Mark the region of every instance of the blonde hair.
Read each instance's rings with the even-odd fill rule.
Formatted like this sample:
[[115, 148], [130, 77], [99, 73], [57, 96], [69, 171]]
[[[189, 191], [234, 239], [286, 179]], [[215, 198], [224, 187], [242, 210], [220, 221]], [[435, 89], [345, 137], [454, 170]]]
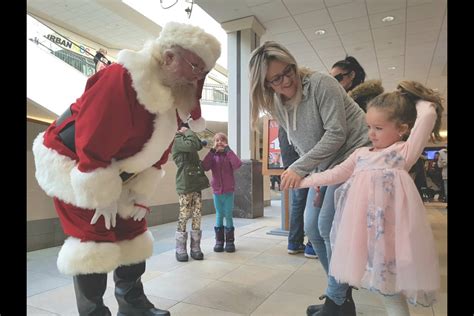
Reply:
[[438, 141], [442, 139], [439, 133], [441, 125], [441, 117], [444, 109], [442, 105], [443, 100], [440, 94], [432, 89], [424, 86], [424, 85], [418, 82], [405, 80], [400, 82], [397, 86], [397, 90], [393, 92], [381, 94], [370, 101], [367, 107], [367, 111], [372, 107], [386, 111], [389, 115], [388, 119], [395, 122], [400, 125], [403, 124], [407, 124], [410, 130], [413, 127], [417, 116], [416, 103], [420, 100], [425, 100], [434, 103], [436, 107], [437, 118], [433, 128], [431, 137]]
[[275, 93], [272, 88], [266, 85], [266, 77], [268, 66], [271, 61], [276, 60], [295, 66], [295, 72], [299, 75], [300, 83], [298, 89], [302, 90], [301, 79], [304, 77], [315, 72], [307, 68], [299, 68], [297, 64], [296, 60], [293, 56], [285, 47], [278, 43], [273, 41], [267, 41], [252, 52], [249, 64], [249, 76], [250, 86], [252, 121], [252, 128], [256, 129], [260, 112], [272, 115], [274, 118], [276, 113], [275, 102]]
[[224, 140], [227, 144], [228, 142], [228, 140], [227, 135], [221, 132], [219, 132], [215, 134], [213, 138], [214, 142], [219, 139]]

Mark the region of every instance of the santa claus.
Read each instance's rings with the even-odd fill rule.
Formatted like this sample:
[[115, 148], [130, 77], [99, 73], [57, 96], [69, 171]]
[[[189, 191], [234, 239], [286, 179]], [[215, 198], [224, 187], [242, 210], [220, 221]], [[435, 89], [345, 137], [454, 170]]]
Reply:
[[140, 278], [145, 270], [145, 260], [151, 256], [153, 251], [153, 238], [147, 227], [145, 216], [149, 209], [149, 201], [160, 182], [161, 166], [166, 162], [175, 133], [181, 121], [188, 121], [191, 128], [198, 130], [203, 128], [203, 120], [200, 116], [199, 100], [205, 76], [214, 66], [220, 55], [220, 45], [217, 39], [196, 26], [171, 22], [165, 25], [157, 39], [148, 43], [139, 51], [124, 50], [119, 52], [117, 62], [88, 79], [84, 93], [71, 105], [67, 111], [35, 139], [33, 146], [37, 180], [42, 189], [53, 199], [64, 232], [69, 236], [60, 250], [57, 261], [58, 269], [65, 274], [73, 275], [77, 304], [80, 315], [110, 315], [110, 311], [103, 303], [102, 297], [106, 289], [107, 273], [114, 270], [115, 293], [119, 306], [119, 315], [169, 315], [168, 311], [157, 309], [145, 296]]

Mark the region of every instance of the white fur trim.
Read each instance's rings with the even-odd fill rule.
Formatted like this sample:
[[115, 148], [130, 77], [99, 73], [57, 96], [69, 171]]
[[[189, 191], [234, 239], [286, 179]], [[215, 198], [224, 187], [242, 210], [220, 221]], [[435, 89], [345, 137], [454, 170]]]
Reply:
[[188, 24], [173, 22], [168, 22], [161, 31], [159, 37], [155, 42], [154, 54], [161, 56], [164, 50], [176, 45], [180, 46], [195, 53], [203, 60], [206, 65], [206, 70], [211, 70], [214, 66], [221, 53], [220, 42], [212, 35], [205, 32], [202, 28]]
[[153, 236], [151, 232], [147, 230], [147, 231], [131, 240], [126, 240], [115, 243], [120, 247], [120, 265], [129, 265], [141, 262], [147, 259], [152, 256], [153, 252], [153, 244], [154, 240]]
[[140, 172], [150, 167], [158, 161], [166, 150], [173, 140], [177, 129], [177, 122], [175, 109], [171, 109], [166, 112], [161, 114], [157, 114], [154, 123], [154, 129], [153, 133], [140, 152], [131, 157], [118, 161], [121, 170], [131, 173], [135, 173]]
[[119, 176], [119, 171], [115, 162], [107, 168], [99, 168], [92, 172], [87, 173], [83, 173], [78, 170], [74, 160], [66, 156], [59, 154], [56, 150], [48, 148], [43, 144], [44, 131], [38, 135], [33, 143], [33, 150], [36, 170], [35, 175], [40, 186], [46, 193], [49, 197], [56, 197], [61, 200], [81, 208], [94, 209], [98, 207], [103, 207], [118, 199], [122, 188], [122, 182]]
[[71, 184], [71, 179], [69, 175], [76, 164], [76, 162], [68, 157], [60, 154], [55, 150], [48, 148], [43, 144], [44, 132], [41, 132], [36, 138], [33, 143], [33, 151], [36, 170], [35, 171], [35, 175], [39, 185], [49, 197], [56, 197], [70, 204], [77, 205], [75, 196]]
[[133, 179], [128, 183], [126, 185], [129, 189], [137, 193], [146, 197], [147, 198], [151, 198], [157, 187], [159, 182], [161, 181], [161, 176], [160, 178], [161, 173], [158, 169], [154, 167], [150, 167], [140, 173]]
[[132, 80], [132, 86], [137, 93], [137, 100], [151, 113], [163, 113], [174, 107], [174, 98], [169, 87], [164, 86], [158, 76], [158, 72], [160, 67], [157, 60], [152, 55], [152, 49], [151, 44], [146, 46], [140, 51], [123, 50], [119, 52], [117, 61], [125, 67], [130, 73]]
[[57, 266], [59, 271], [64, 274], [71, 275], [98, 273], [107, 273], [119, 266], [120, 260], [120, 248], [116, 243], [106, 242], [94, 242], [92, 241], [82, 242], [78, 239], [73, 237], [68, 237], [65, 241], [58, 255], [57, 262]]
[[82, 208], [86, 208], [95, 209], [109, 206], [110, 204], [118, 199], [122, 190], [122, 181], [119, 175], [119, 170], [117, 164], [112, 164], [106, 168], [98, 168], [91, 172], [81, 172], [75, 167], [70, 171], [71, 183], [76, 199], [76, 205]]
[[189, 119], [188, 123], [190, 128], [195, 132], [201, 132], [205, 130], [206, 126], [206, 122], [204, 118], [200, 117], [198, 120]]

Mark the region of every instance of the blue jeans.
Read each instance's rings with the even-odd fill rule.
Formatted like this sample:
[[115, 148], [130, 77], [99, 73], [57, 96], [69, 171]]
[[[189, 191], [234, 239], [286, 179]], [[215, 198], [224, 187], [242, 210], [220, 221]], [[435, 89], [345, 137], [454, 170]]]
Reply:
[[[314, 206], [313, 201], [317, 192], [314, 188], [310, 188], [307, 199], [306, 206], [304, 229], [306, 234], [313, 245], [313, 247], [326, 273], [329, 271], [329, 265], [332, 253], [330, 243], [330, 233], [335, 212], [334, 197], [334, 191], [342, 184], [337, 184], [325, 187], [321, 187], [321, 191], [325, 190], [324, 197], [320, 208]], [[328, 275], [328, 286], [326, 290], [326, 295], [338, 305], [342, 305], [345, 300], [348, 284], [342, 284], [337, 282], [332, 276]]]
[[214, 205], [216, 210], [216, 227], [223, 227], [223, 222], [225, 217], [226, 223], [227, 228], [233, 227], [233, 216], [234, 198], [234, 194], [232, 191], [231, 193], [219, 194], [213, 194]]
[[293, 243], [297, 245], [303, 244], [304, 238], [304, 212], [309, 188], [305, 188], [301, 189], [290, 189], [291, 197], [290, 222], [288, 241], [289, 243]]

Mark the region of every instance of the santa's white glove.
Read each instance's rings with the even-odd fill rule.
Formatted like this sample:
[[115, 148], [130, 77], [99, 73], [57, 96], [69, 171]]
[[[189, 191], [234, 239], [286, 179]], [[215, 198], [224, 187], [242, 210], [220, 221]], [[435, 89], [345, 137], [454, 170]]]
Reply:
[[150, 212], [150, 210], [147, 206], [135, 203], [134, 206], [132, 213], [129, 215], [136, 221], [140, 221], [144, 218], [146, 214]]
[[130, 215], [135, 221], [140, 221], [145, 217], [147, 213], [150, 213], [150, 209], [148, 206], [149, 204], [148, 199], [143, 196], [132, 191], [130, 195], [130, 198], [133, 203], [133, 209]]
[[106, 207], [101, 208], [97, 208], [93, 217], [91, 220], [90, 224], [94, 225], [96, 223], [100, 216], [104, 216], [105, 225], [106, 229], [110, 230], [110, 226], [115, 227], [116, 225], [117, 206], [117, 202], [113, 202], [112, 204]]

